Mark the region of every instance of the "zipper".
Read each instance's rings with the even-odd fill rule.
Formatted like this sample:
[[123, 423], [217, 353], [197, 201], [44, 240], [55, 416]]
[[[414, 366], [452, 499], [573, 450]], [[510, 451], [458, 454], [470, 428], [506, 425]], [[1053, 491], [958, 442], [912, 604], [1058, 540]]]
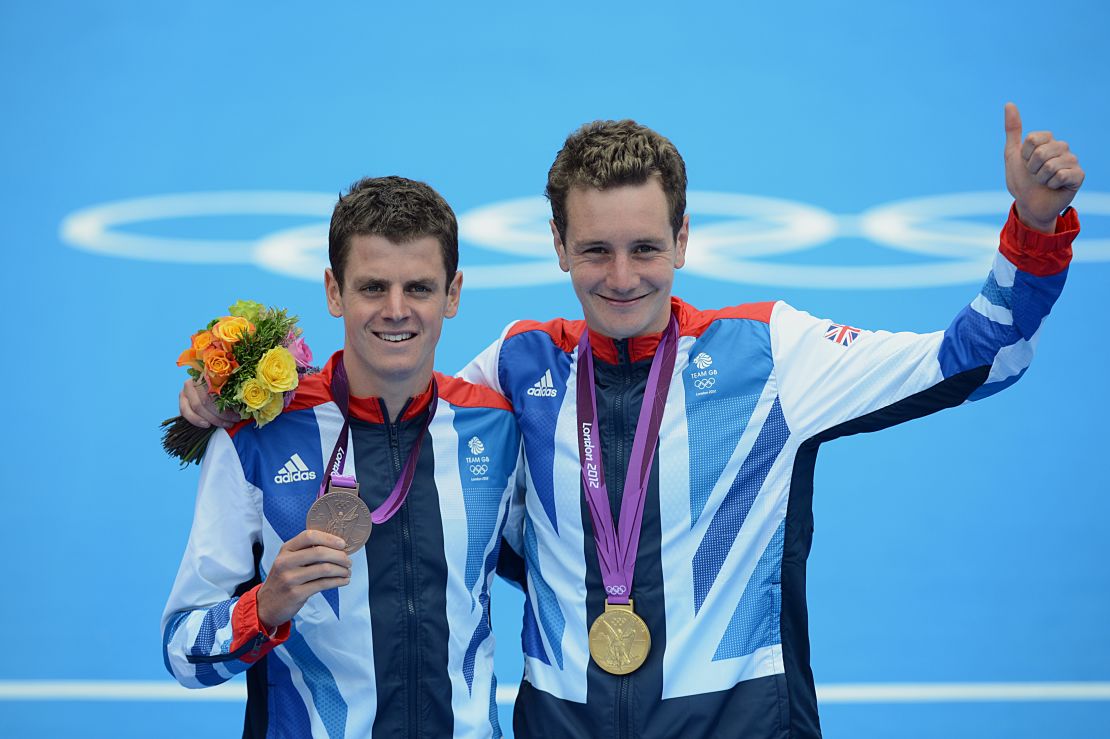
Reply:
[[[409, 506], [403, 504], [397, 514], [400, 519], [406, 631], [407, 636], [403, 650], [405, 664], [404, 673], [407, 677], [406, 687], [408, 722], [407, 736], [419, 736], [421, 732], [419, 725], [418, 692], [420, 683], [418, 647], [417, 642], [418, 637], [413, 547]], [[400, 477], [402, 466], [401, 444], [399, 424], [411, 402], [410, 398], [398, 415], [398, 424], [391, 420], [382, 401], [382, 411], [388, 433], [394, 484]]]
[[630, 687], [630, 678], [628, 675], [620, 676], [618, 691], [618, 727], [617, 736], [620, 738], [632, 736], [632, 729], [629, 725], [628, 707]]

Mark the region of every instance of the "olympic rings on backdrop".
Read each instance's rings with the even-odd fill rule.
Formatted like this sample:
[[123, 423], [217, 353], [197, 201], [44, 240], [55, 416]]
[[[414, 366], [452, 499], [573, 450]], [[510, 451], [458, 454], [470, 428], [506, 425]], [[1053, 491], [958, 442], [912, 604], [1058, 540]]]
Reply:
[[[885, 289], [923, 287], [976, 282], [986, 273], [996, 248], [999, 224], [1011, 201], [1005, 192], [960, 193], [905, 200], [873, 207], [859, 214], [836, 215], [817, 207], [786, 200], [734, 193], [688, 192], [688, 210], [694, 218], [685, 270], [704, 278], [742, 283], [832, 289]], [[231, 191], [154, 196], [108, 203], [76, 211], [61, 221], [60, 238], [70, 246], [112, 256], [179, 263], [252, 263], [279, 274], [317, 281], [327, 265], [327, 219], [336, 199], [332, 194], [305, 192]], [[549, 209], [544, 197], [507, 200], [474, 209], [459, 216], [460, 239], [487, 252], [509, 257], [463, 264], [467, 289], [506, 288], [556, 283], [565, 279], [555, 260], [548, 223]], [[277, 218], [299, 217], [310, 222], [271, 231], [255, 239], [201, 238], [145, 234], [121, 227], [181, 219], [262, 215]], [[842, 238], [862, 239], [897, 251], [927, 257], [925, 262], [883, 264], [804, 263], [766, 259], [810, 250]], [[1110, 193], [1079, 192], [1076, 206], [1087, 216], [1110, 215]], [[1110, 238], [1085, 239], [1075, 254], [1076, 261], [1110, 261]], [[969, 218], [990, 215], [997, 221], [990, 226]]]

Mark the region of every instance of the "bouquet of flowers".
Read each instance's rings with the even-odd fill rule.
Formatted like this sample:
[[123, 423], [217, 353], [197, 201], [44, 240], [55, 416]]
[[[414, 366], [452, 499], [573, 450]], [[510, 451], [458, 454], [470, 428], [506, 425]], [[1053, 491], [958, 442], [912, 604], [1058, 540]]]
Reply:
[[[193, 334], [189, 346], [178, 356], [177, 365], [186, 368], [194, 381], [205, 386], [219, 411], [236, 411], [242, 420], [253, 419], [260, 428], [273, 420], [291, 402], [302, 376], [318, 371], [312, 364], [312, 352], [302, 339], [296, 316], [288, 316], [284, 309], [266, 308], [257, 302], [240, 300], [228, 308], [229, 315], [211, 320], [205, 328]], [[181, 460], [182, 466], [199, 462], [215, 429], [200, 429], [179, 416], [163, 421], [163, 448], [171, 455]]]

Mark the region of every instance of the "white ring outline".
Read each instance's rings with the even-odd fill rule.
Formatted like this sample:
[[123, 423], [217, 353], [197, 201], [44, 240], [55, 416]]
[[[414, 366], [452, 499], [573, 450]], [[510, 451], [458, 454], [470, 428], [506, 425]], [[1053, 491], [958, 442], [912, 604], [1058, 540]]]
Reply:
[[[997, 243], [997, 227], [961, 220], [961, 216], [999, 214], [1011, 203], [1005, 192], [962, 193], [903, 200], [871, 208], [857, 216], [836, 216], [816, 207], [785, 200], [732, 193], [692, 191], [687, 198], [692, 213], [733, 218], [694, 228], [685, 269], [699, 276], [742, 283], [834, 289], [889, 289], [977, 282], [986, 274]], [[67, 216], [59, 227], [62, 240], [77, 248], [120, 257], [186, 263], [252, 263], [286, 276], [315, 280], [326, 265], [327, 221], [275, 231], [257, 240], [189, 239], [133, 234], [117, 229], [121, 225], [173, 218], [220, 215], [327, 216], [336, 198], [323, 192], [229, 191], [154, 196], [114, 202], [82, 209]], [[542, 285], [564, 280], [551, 250], [545, 198], [535, 197], [504, 201], [472, 210], [459, 217], [461, 237], [485, 249], [534, 259], [510, 264], [464, 265], [469, 288], [509, 288]], [[808, 265], [759, 261], [751, 257], [800, 252], [844, 235], [857, 235], [883, 246], [948, 261], [882, 266]], [[1110, 261], [1110, 239], [1084, 239], [1074, 255], [1079, 262]], [[1110, 193], [1080, 192], [1076, 199], [1077, 207], [1087, 215], [1110, 215]]]
[[[310, 224], [273, 232], [256, 242], [252, 253], [254, 262], [265, 269], [290, 277], [309, 280], [319, 279], [328, 264], [328, 224]], [[543, 285], [562, 281], [565, 277], [553, 258], [549, 261], [532, 261], [509, 264], [477, 265], [460, 264], [460, 269], [464, 274], [464, 287], [471, 289], [510, 288]]]
[[221, 215], [264, 215], [329, 217], [336, 200], [336, 196], [310, 192], [259, 191], [226, 191], [162, 195], [118, 201], [82, 209], [67, 216], [60, 225], [60, 237], [72, 246], [99, 253], [146, 260], [192, 263], [251, 263], [257, 240], [187, 239], [134, 234], [113, 230], [115, 226], [174, 218]]

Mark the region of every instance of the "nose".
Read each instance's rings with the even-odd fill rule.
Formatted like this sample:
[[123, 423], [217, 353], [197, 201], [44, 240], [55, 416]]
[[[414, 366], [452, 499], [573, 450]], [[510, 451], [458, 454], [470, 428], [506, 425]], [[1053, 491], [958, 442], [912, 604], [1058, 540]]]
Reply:
[[410, 310], [405, 297], [403, 287], [398, 285], [390, 288], [383, 312], [383, 315], [386, 319], [394, 321], [400, 321], [409, 317]]
[[617, 251], [609, 265], [609, 269], [606, 282], [610, 290], [619, 293], [628, 293], [637, 287], [639, 280], [630, 256], [622, 251]]

